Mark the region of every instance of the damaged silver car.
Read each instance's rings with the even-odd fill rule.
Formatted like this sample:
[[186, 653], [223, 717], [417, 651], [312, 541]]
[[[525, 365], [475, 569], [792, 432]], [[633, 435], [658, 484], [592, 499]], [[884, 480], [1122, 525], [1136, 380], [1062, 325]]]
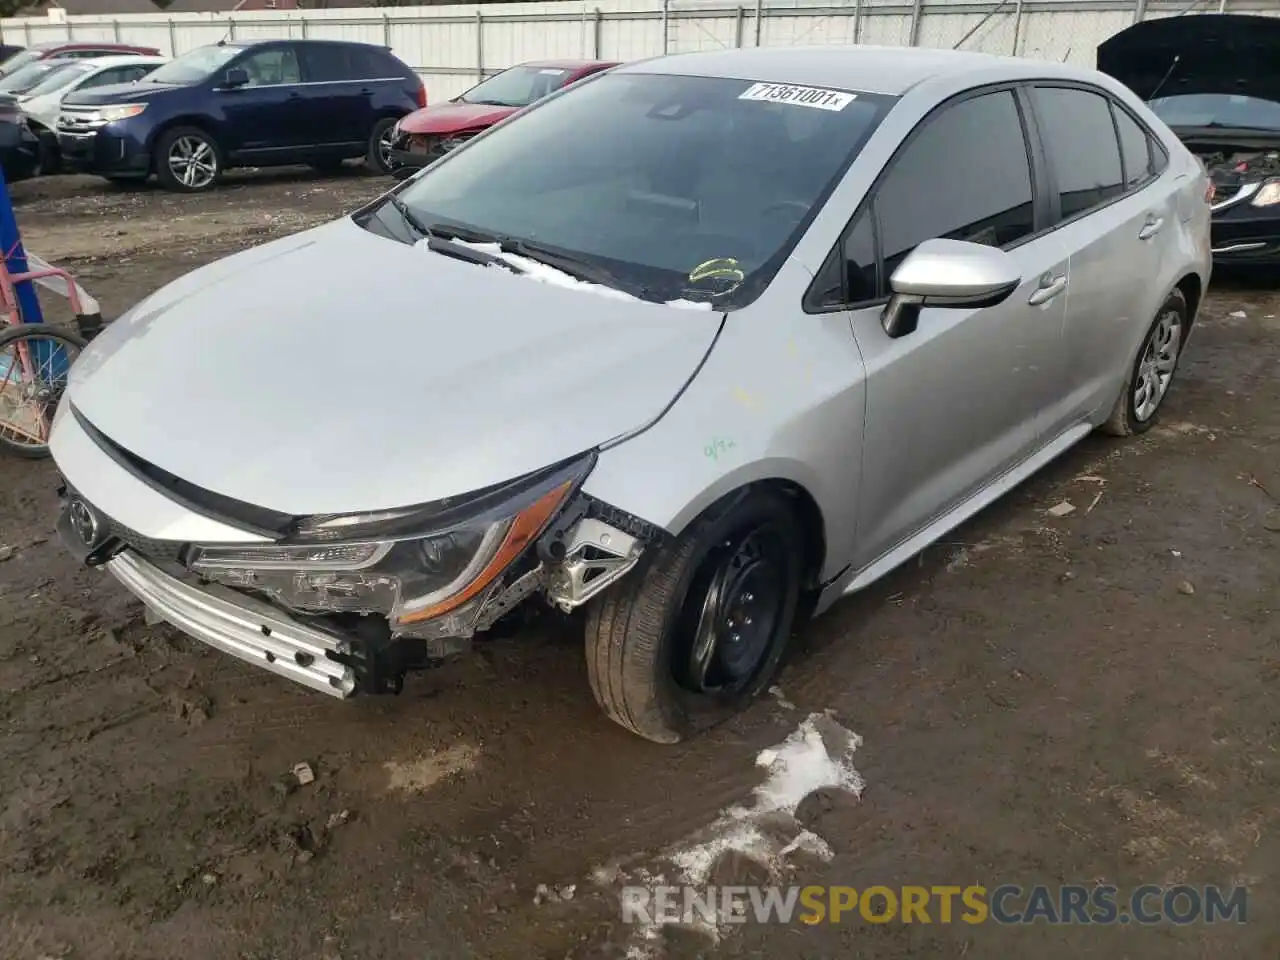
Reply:
[[585, 610], [588, 677], [597, 700], [612, 719], [648, 739], [671, 743], [734, 712], [775, 677], [796, 623], [873, 582], [1098, 428], [1127, 436], [1155, 423], [1210, 274], [1207, 185], [1199, 163], [1130, 91], [1108, 77], [1061, 65], [928, 50], [818, 47], [716, 51], [632, 63], [576, 85], [480, 135], [348, 217], [232, 256], [171, 283], [121, 317], [82, 354], [58, 410], [50, 447], [64, 478], [60, 535], [85, 563], [106, 568], [158, 616], [212, 646], [335, 697], [400, 691], [406, 672], [436, 662], [529, 609]]

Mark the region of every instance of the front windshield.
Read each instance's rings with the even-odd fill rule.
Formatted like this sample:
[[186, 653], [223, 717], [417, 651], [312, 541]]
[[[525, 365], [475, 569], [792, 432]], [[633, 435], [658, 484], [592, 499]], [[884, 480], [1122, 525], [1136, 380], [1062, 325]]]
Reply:
[[62, 71], [74, 65], [72, 61], [45, 60], [32, 63], [9, 75], [0, 80], [0, 92], [15, 94], [24, 94], [45, 79], [54, 72]]
[[52, 72], [47, 75], [38, 83], [25, 92], [27, 96], [36, 97], [55, 92], [64, 88], [82, 78], [96, 68], [83, 64], [74, 64]]
[[749, 303], [765, 286], [894, 99], [877, 95], [784, 86], [733, 79], [623, 73], [609, 74], [539, 105], [516, 122], [505, 124], [447, 156], [397, 195], [422, 225], [447, 225], [538, 244], [598, 265], [650, 300], [704, 299], [727, 309]]
[[1199, 127], [1249, 128], [1280, 131], [1280, 103], [1249, 96], [1229, 94], [1186, 94], [1158, 98], [1149, 102], [1149, 106], [1170, 127], [1194, 128]]
[[524, 107], [558, 89], [570, 74], [570, 70], [557, 68], [541, 68], [530, 66], [517, 66], [504, 71], [472, 88], [458, 98], [466, 103]]
[[39, 60], [42, 55], [42, 51], [29, 49], [18, 53], [4, 61], [0, 66], [0, 78], [13, 74], [18, 70]]
[[161, 66], [147, 77], [145, 82], [173, 85], [185, 85], [195, 83], [207, 78], [244, 50], [241, 46], [229, 45], [210, 45], [197, 48]]

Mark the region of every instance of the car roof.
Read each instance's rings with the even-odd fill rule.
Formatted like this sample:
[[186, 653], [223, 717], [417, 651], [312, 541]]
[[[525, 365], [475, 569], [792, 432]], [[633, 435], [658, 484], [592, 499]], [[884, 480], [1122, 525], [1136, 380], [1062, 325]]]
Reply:
[[82, 63], [98, 67], [103, 67], [115, 65], [123, 65], [153, 63], [161, 63], [166, 62], [168, 58], [156, 55], [136, 54], [115, 54], [97, 57], [76, 59], [75, 63]]
[[591, 60], [587, 59], [553, 59], [551, 60], [535, 60], [523, 62], [517, 66], [525, 67], [551, 69], [576, 70], [592, 66], [609, 65], [616, 65], [616, 61]]
[[1045, 76], [1075, 79], [1096, 79], [1095, 72], [1049, 62], [960, 51], [925, 48], [846, 45], [834, 46], [766, 47], [695, 52], [658, 57], [623, 65], [614, 72], [654, 73], [727, 78], [751, 81], [803, 85], [823, 85], [841, 89], [900, 96], [921, 82], [942, 77], [981, 73], [984, 83]]
[[59, 49], [119, 49], [124, 50], [135, 49], [141, 45], [111, 42], [54, 40], [32, 44], [29, 49], [44, 51]]

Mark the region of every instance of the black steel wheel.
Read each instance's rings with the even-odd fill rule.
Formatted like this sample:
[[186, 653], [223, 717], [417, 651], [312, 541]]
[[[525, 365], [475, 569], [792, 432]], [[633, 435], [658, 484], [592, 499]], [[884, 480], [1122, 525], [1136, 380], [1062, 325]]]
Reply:
[[713, 508], [673, 543], [658, 548], [638, 569], [602, 595], [587, 609], [586, 650], [592, 693], [610, 718], [644, 738], [665, 743], [674, 743], [730, 717], [766, 688], [779, 669], [793, 626], [804, 575], [805, 546], [801, 526], [788, 495], [772, 488], [743, 491]]

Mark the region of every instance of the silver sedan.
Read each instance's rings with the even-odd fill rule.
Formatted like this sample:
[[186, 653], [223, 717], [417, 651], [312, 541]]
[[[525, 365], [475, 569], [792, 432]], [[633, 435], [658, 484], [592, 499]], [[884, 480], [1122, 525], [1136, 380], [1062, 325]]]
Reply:
[[352, 215], [209, 265], [160, 290], [117, 321], [77, 361], [58, 409], [50, 447], [66, 481], [60, 532], [82, 561], [108, 569], [156, 614], [218, 649], [334, 696], [399, 691], [406, 671], [464, 649], [474, 636], [519, 619], [539, 597], [565, 613], [585, 605], [587, 676], [605, 713], [642, 737], [672, 743], [738, 710], [775, 676], [796, 622], [869, 585], [1099, 428], [1120, 437], [1148, 430], [1160, 412], [1210, 276], [1208, 181], [1200, 164], [1131, 92], [1103, 75], [1058, 64], [929, 50], [824, 47], [733, 50], [668, 57], [622, 66], [575, 85], [483, 133]]

